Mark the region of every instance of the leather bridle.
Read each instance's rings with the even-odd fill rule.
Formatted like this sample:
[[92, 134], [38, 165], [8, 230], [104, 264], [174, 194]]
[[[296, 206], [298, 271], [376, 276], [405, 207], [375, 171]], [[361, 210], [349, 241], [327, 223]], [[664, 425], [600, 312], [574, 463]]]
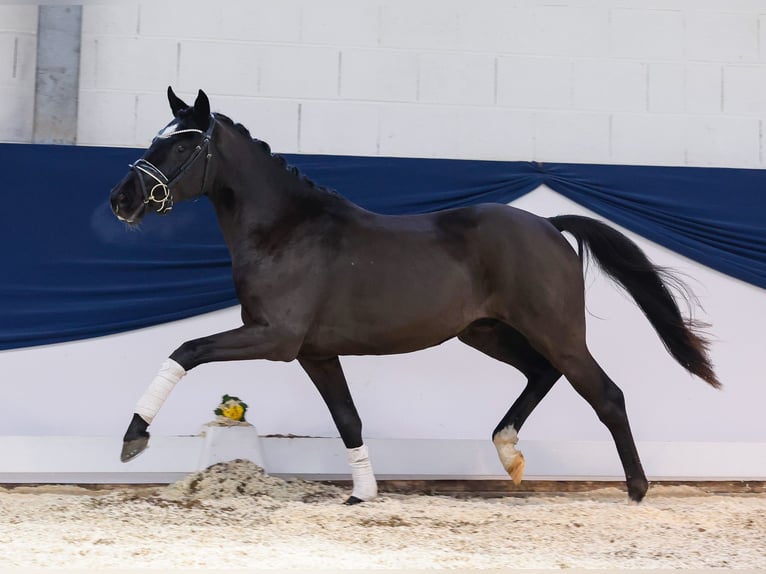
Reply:
[[[163, 171], [144, 158], [139, 159], [129, 166], [136, 174], [142, 190], [144, 204], [158, 204], [155, 210], [157, 214], [167, 214], [172, 208], [174, 203], [171, 187], [179, 181], [193, 166], [198, 158], [204, 155], [205, 159], [204, 175], [201, 186], [201, 193], [204, 193], [205, 186], [208, 174], [209, 161], [212, 155], [209, 150], [211, 139], [215, 124], [215, 118], [211, 114], [209, 128], [205, 131], [194, 129], [185, 129], [172, 132], [164, 135], [160, 132], [153, 141], [160, 139], [167, 139], [177, 135], [188, 133], [198, 133], [204, 136], [191, 154], [171, 177], [166, 176]], [[149, 185], [155, 184], [149, 189], [145, 180], [145, 175], [150, 177]]]

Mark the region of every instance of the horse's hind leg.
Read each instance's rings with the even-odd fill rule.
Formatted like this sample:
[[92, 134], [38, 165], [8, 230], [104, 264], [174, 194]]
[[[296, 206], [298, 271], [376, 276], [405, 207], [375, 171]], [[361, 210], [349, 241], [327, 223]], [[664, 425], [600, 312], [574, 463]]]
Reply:
[[551, 389], [561, 374], [549, 361], [534, 349], [523, 335], [511, 327], [501, 322], [489, 319], [475, 322], [458, 336], [461, 341], [492, 357], [515, 367], [527, 377], [527, 385], [493, 431], [492, 438], [503, 466], [516, 484], [521, 482], [524, 469], [524, 457], [516, 447], [519, 431], [530, 414]]
[[628, 494], [632, 500], [639, 502], [643, 499], [648, 489], [648, 484], [631, 431], [626, 410], [623, 392], [608, 376], [585, 348], [584, 351], [575, 356], [564, 356], [557, 359], [557, 363], [574, 388], [593, 408], [599, 418], [605, 425], [612, 435], [625, 473]]
[[346, 504], [354, 504], [375, 498], [377, 494], [377, 485], [370, 462], [366, 445], [363, 444], [362, 433], [362, 423], [354, 404], [338, 356], [325, 359], [310, 359], [298, 356], [298, 361], [311, 379], [325, 402], [347, 450], [348, 458], [352, 470], [353, 490]]
[[[589, 352], [585, 342], [585, 329], [583, 320], [581, 329], [565, 329], [563, 324], [557, 326], [549, 324], [547, 329], [543, 331], [538, 330], [534, 344], [564, 375], [573, 387], [591, 406], [612, 435], [624, 470], [630, 498], [637, 502], [642, 500], [648, 488], [648, 483], [640, 461], [630, 427], [625, 407], [624, 395], [617, 385], [608, 377]], [[571, 321], [570, 326], [578, 323]], [[541, 335], [544, 331], [548, 336]]]

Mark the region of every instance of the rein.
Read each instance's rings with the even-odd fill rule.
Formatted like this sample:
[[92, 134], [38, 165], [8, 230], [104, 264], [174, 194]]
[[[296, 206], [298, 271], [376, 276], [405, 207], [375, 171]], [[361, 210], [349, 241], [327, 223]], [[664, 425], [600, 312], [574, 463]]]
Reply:
[[[204, 190], [208, 174], [209, 161], [212, 155], [209, 151], [209, 147], [216, 119], [211, 114], [209, 128], [204, 132], [198, 129], [186, 129], [173, 132], [166, 135], [159, 134], [153, 139], [167, 139], [173, 136], [186, 133], [198, 133], [203, 135], [202, 141], [198, 144], [193, 152], [176, 171], [171, 177], [166, 176], [163, 171], [142, 157], [129, 165], [130, 169], [136, 172], [142, 191], [144, 199], [143, 203], [147, 205], [151, 203], [160, 205], [154, 210], [159, 214], [166, 214], [171, 211], [174, 203], [171, 190], [171, 186], [177, 183], [192, 167], [197, 159], [204, 153], [205, 157], [205, 165], [204, 174], [201, 186], [201, 193]], [[151, 189], [147, 189], [147, 185], [144, 179], [144, 175], [148, 175], [155, 183]]]

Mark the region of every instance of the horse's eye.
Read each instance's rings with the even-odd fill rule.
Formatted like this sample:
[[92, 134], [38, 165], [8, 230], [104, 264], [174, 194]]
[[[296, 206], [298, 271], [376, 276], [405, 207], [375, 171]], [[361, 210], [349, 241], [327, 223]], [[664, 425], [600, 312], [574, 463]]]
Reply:
[[180, 144], [176, 147], [176, 151], [179, 153], [183, 153], [186, 149], [186, 148], [184, 145]]

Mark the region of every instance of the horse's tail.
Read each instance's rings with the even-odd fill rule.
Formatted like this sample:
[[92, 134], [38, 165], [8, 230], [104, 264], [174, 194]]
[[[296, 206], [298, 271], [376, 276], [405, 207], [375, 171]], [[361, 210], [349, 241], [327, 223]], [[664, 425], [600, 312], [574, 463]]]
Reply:
[[690, 306], [694, 300], [693, 294], [678, 277], [666, 269], [654, 265], [637, 245], [626, 236], [605, 224], [592, 218], [572, 215], [565, 215], [548, 218], [559, 231], [570, 233], [577, 240], [579, 254], [590, 253], [602, 269], [631, 295], [656, 331], [670, 354], [687, 370], [717, 388], [721, 386], [714, 372], [708, 353], [709, 342], [702, 334], [703, 323], [684, 317], [670, 289], [677, 291], [681, 298]]

